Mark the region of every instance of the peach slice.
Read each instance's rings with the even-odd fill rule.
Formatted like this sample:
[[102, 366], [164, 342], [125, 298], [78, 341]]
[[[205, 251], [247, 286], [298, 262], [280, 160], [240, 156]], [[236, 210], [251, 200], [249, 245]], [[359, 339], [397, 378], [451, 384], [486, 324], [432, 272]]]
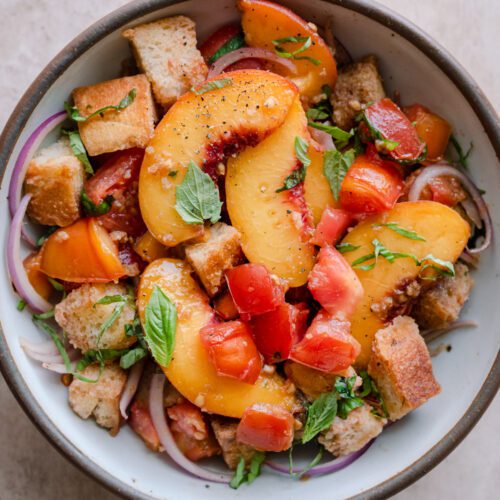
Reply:
[[[297, 57], [310, 57], [320, 62], [319, 66], [306, 59], [290, 59], [295, 63], [297, 70], [297, 75], [287, 75], [299, 88], [301, 95], [309, 99], [321, 93], [323, 85], [335, 86], [337, 76], [336, 62], [329, 48], [317, 32], [316, 28], [302, 19], [286, 7], [264, 0], [237, 0], [237, 6], [242, 13], [242, 25], [247, 44], [251, 47], [263, 48], [274, 51], [275, 47], [272, 41], [290, 37], [310, 37], [312, 42], [309, 48], [297, 55]], [[292, 52], [303, 46], [305, 42], [287, 43], [282, 45], [287, 51]], [[275, 71], [282, 72], [281, 66], [276, 65]]]
[[140, 317], [144, 321], [144, 311], [154, 287], [158, 286], [176, 306], [178, 315], [175, 345], [172, 362], [162, 369], [170, 381], [182, 395], [205, 411], [231, 417], [240, 418], [247, 407], [259, 403], [279, 404], [289, 410], [295, 406], [293, 391], [289, 391], [289, 386], [279, 375], [262, 373], [254, 385], [247, 384], [240, 381], [217, 375], [205, 349], [202, 344], [199, 333], [200, 329], [214, 320], [214, 313], [208, 302], [208, 298], [192, 277], [192, 268], [184, 261], [173, 259], [160, 259], [149, 265], [142, 275], [139, 287], [137, 300]]
[[242, 234], [242, 248], [249, 261], [265, 265], [269, 272], [287, 280], [289, 285], [293, 287], [300, 286], [306, 283], [308, 275], [314, 264], [314, 246], [308, 242], [311, 227], [309, 219], [310, 215], [304, 200], [302, 184], [288, 191], [276, 192], [283, 184], [285, 179], [298, 165], [294, 144], [297, 136], [310, 141], [305, 114], [298, 95], [283, 125], [257, 146], [248, 148], [235, 158], [230, 158], [227, 165], [226, 186], [227, 209], [232, 223]]
[[[357, 226], [342, 241], [361, 248], [343, 255], [350, 264], [357, 259], [373, 251], [372, 240], [377, 239], [391, 251], [411, 254], [420, 260], [430, 254], [437, 258], [447, 261], [455, 262], [465, 247], [470, 234], [470, 227], [457, 212], [442, 204], [430, 201], [399, 203], [390, 211], [368, 218]], [[370, 358], [372, 338], [378, 330], [384, 326], [384, 322], [372, 310], [374, 305], [383, 304], [383, 300], [394, 295], [394, 291], [407, 285], [417, 278], [421, 270], [411, 258], [400, 258], [391, 263], [381, 257], [371, 271], [354, 268], [363, 286], [364, 296], [351, 319], [351, 334], [361, 343], [362, 351], [356, 361], [356, 367], [365, 368]], [[422, 241], [409, 239], [380, 224], [395, 222], [401, 227], [415, 232], [426, 240]]]
[[224, 79], [229, 81], [228, 85], [199, 94], [192, 91], [181, 97], [170, 109], [157, 127], [146, 151], [140, 174], [139, 187], [139, 199], [142, 216], [151, 234], [164, 245], [173, 246], [201, 235], [203, 231], [203, 225], [190, 225], [184, 222], [175, 209], [176, 188], [182, 181], [191, 160], [206, 172], [216, 176], [217, 166], [229, 156], [235, 154], [248, 145], [256, 145], [282, 124], [298, 91], [294, 84], [279, 75], [259, 70], [242, 70], [216, 77], [208, 82]]
[[41, 253], [39, 252], [30, 255], [24, 259], [23, 264], [29, 281], [38, 294], [46, 300], [49, 300], [51, 295], [54, 290], [46, 275], [41, 270]]

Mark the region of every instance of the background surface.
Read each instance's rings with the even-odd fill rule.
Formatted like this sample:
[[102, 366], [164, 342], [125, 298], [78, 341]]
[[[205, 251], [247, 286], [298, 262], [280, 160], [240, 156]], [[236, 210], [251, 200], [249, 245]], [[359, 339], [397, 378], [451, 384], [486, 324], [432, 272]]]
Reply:
[[[2, 35], [0, 54], [2, 77], [0, 89], [0, 129], [2, 129], [16, 103], [31, 82], [49, 61], [75, 36], [96, 20], [128, 2], [124, 0], [0, 0], [0, 31]], [[81, 500], [94, 499], [111, 500], [116, 498], [84, 475], [57, 453], [29, 421], [0, 376], [0, 497], [4, 500], [23, 500], [35, 497], [39, 500]], [[426, 31], [451, 52], [477, 81], [496, 108], [500, 110], [500, 67], [498, 58], [500, 6], [499, 0], [475, 0], [380, 0], [386, 5], [405, 16]], [[445, 460], [422, 479], [395, 497], [399, 500], [420, 499], [479, 499], [494, 498], [500, 489], [500, 454], [498, 447], [500, 440], [500, 398], [498, 397], [468, 437]]]

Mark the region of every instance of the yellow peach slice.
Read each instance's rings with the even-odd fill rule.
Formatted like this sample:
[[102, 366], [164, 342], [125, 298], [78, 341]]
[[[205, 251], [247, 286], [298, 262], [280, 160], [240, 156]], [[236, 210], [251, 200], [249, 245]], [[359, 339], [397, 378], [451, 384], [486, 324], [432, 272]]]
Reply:
[[175, 344], [172, 361], [169, 366], [162, 369], [170, 381], [182, 395], [205, 411], [231, 417], [240, 418], [247, 407], [259, 403], [277, 404], [291, 410], [295, 404], [293, 389], [277, 374], [261, 374], [254, 385], [217, 375], [200, 340], [199, 331], [202, 327], [214, 320], [214, 313], [208, 302], [208, 298], [193, 278], [191, 267], [183, 261], [174, 259], [160, 259], [148, 265], [141, 278], [137, 299], [140, 318], [144, 321], [144, 311], [154, 287], [158, 286], [176, 306], [178, 317]]
[[[241, 70], [208, 81], [224, 79], [225, 86], [204, 91], [199, 86], [197, 92], [191, 91], [184, 95], [171, 107], [158, 126], [147, 148], [141, 169], [139, 183], [139, 199], [142, 216], [151, 234], [164, 245], [173, 246], [201, 235], [204, 227], [200, 224], [190, 225], [184, 222], [175, 209], [176, 188], [184, 178], [189, 162], [193, 161], [208, 173], [215, 175], [219, 163], [249, 145], [256, 145], [282, 124], [298, 91], [294, 84], [279, 75], [259, 70]], [[208, 89], [206, 81], [202, 88]]]

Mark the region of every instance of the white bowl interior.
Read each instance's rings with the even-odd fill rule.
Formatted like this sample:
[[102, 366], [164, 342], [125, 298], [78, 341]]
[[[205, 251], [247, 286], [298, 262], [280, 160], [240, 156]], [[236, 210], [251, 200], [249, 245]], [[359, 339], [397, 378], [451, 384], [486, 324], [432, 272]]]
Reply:
[[[466, 412], [488, 374], [499, 348], [500, 308], [491, 306], [499, 288], [500, 259], [497, 246], [493, 246], [483, 257], [479, 270], [473, 274], [478, 285], [462, 316], [479, 322], [479, 328], [453, 332], [446, 339], [453, 349], [434, 358], [435, 373], [442, 386], [442, 393], [407, 418], [386, 430], [365, 455], [353, 465], [331, 476], [296, 482], [268, 471], [250, 487], [242, 487], [236, 492], [223, 485], [206, 485], [171, 466], [166, 458], [150, 452], [128, 427], [123, 427], [118, 436], [112, 438], [90, 421], [83, 421], [74, 415], [67, 404], [67, 390], [60, 384], [58, 376], [44, 370], [26, 357], [19, 344], [20, 335], [35, 340], [45, 338], [31, 323], [29, 314], [16, 312], [17, 296], [12, 292], [5, 266], [0, 267], [0, 315], [9, 349], [22, 376], [37, 402], [53, 423], [76, 448], [114, 477], [145, 494], [158, 498], [178, 499], [239, 498], [290, 498], [313, 494], [315, 499], [345, 498], [362, 492], [392, 477], [411, 465], [440, 441]], [[450, 120], [454, 125], [456, 135], [464, 145], [473, 140], [474, 148], [471, 158], [471, 174], [479, 186], [484, 188], [497, 231], [500, 220], [500, 210], [494, 199], [500, 199], [500, 172], [494, 151], [477, 117], [457, 88], [437, 66], [410, 43], [389, 29], [362, 15], [316, 0], [293, 0], [286, 3], [307, 19], [322, 25], [331, 14], [334, 18], [335, 34], [356, 59], [371, 52], [378, 55], [388, 94], [400, 89], [403, 103], [421, 102]], [[37, 106], [21, 135], [9, 163], [0, 193], [0, 228], [4, 248], [8, 229], [7, 187], [16, 156], [27, 137], [42, 120], [61, 109], [74, 87], [119, 76], [121, 61], [131, 55], [128, 46], [118, 31], [104, 38], [71, 65], [56, 81]], [[187, 14], [197, 22], [198, 34], [202, 40], [217, 27], [238, 18], [232, 0], [212, 0], [208, 2], [191, 1], [171, 6], [139, 19], [132, 24], [174, 14]]]

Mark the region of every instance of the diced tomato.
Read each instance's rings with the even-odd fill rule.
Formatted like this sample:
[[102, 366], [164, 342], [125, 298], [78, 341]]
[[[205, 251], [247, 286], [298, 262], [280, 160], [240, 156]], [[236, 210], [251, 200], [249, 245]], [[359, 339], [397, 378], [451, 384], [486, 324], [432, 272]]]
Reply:
[[270, 274], [264, 266], [260, 264], [244, 264], [231, 269], [226, 272], [226, 279], [234, 302], [240, 314], [251, 315], [251, 316], [265, 313], [273, 310], [280, 304], [284, 302], [284, 291], [282, 286], [274, 282]]
[[218, 315], [220, 317], [224, 320], [233, 320], [238, 318], [239, 314], [235, 304], [231, 295], [229, 292], [225, 292], [214, 300], [214, 309]]
[[249, 326], [241, 321], [232, 321], [224, 323], [216, 323], [207, 325], [200, 330], [201, 341], [207, 350], [210, 359], [218, 375], [237, 379], [249, 384], [254, 384], [259, 376], [262, 368], [262, 360], [253, 339], [251, 330]]
[[123, 231], [132, 236], [139, 236], [145, 232], [146, 228], [141, 216], [138, 201], [138, 178], [145, 150], [134, 148], [113, 154], [95, 174], [86, 181], [84, 190], [91, 201], [96, 205], [102, 203], [108, 196], [112, 196], [114, 200], [108, 213], [98, 217], [99, 223], [109, 231]]
[[341, 209], [337, 209], [327, 206], [323, 212], [314, 234], [310, 241], [314, 244], [319, 246], [334, 245], [343, 236], [353, 219], [350, 213]]
[[47, 277], [41, 270], [41, 253], [39, 252], [30, 255], [24, 259], [23, 264], [29, 281], [38, 294], [46, 300], [48, 301], [54, 289], [53, 288]]
[[452, 129], [450, 124], [443, 118], [419, 104], [415, 104], [404, 108], [403, 111], [411, 122], [414, 123], [416, 131], [421, 140], [425, 142], [427, 146], [427, 152], [426, 163], [431, 163], [439, 161], [442, 159], [450, 137]]
[[340, 200], [342, 208], [354, 214], [371, 213], [375, 213], [391, 209], [395, 204], [402, 192], [404, 185], [401, 174], [394, 168], [387, 164], [381, 165], [371, 160], [365, 155], [359, 155], [354, 161], [343, 180], [340, 192]]
[[428, 186], [431, 192], [432, 200], [446, 205], [452, 207], [456, 206], [460, 202], [466, 199], [467, 195], [460, 183], [457, 179], [451, 177], [441, 176], [433, 179], [429, 182]]
[[292, 348], [302, 337], [305, 332], [309, 310], [299, 305], [295, 306], [290, 304], [284, 303], [279, 306], [273, 311], [254, 317], [251, 323], [255, 341], [258, 349], [268, 363], [279, 362], [288, 359]]
[[237, 428], [237, 440], [254, 448], [261, 451], [270, 451], [277, 452], [284, 451], [290, 448], [293, 440], [294, 430], [294, 419], [291, 413], [279, 406], [267, 404], [256, 404], [246, 409]]
[[[395, 160], [407, 162], [413, 162], [421, 159], [425, 151], [425, 144], [420, 139], [416, 131], [411, 122], [394, 102], [388, 98], [383, 98], [366, 108], [364, 112], [364, 116], [371, 131], [375, 141], [382, 139], [382, 143], [379, 146], [382, 151]], [[398, 143], [394, 145], [388, 145], [384, 144], [383, 140]]]
[[158, 451], [160, 447], [160, 443], [159, 438], [151, 418], [148, 407], [138, 400], [135, 400], [131, 406], [129, 412], [129, 418], [128, 422], [131, 427], [144, 441], [148, 448], [154, 451]]
[[206, 422], [199, 408], [186, 401], [167, 408], [167, 413], [171, 421], [170, 428], [177, 445], [188, 459], [195, 461], [215, 455], [221, 451], [215, 439], [210, 433]]
[[354, 312], [364, 293], [363, 288], [359, 279], [353, 269], [341, 254], [334, 247], [322, 247], [318, 254], [317, 261], [309, 275], [308, 280], [308, 287], [314, 297], [329, 313], [342, 320], [347, 320]]
[[310, 367], [329, 373], [337, 373], [348, 368], [355, 360], [359, 354], [361, 349], [360, 345], [357, 341], [350, 333], [350, 323], [345, 321], [340, 321], [326, 311], [322, 309], [317, 315], [308, 329], [303, 339], [293, 347], [290, 357], [292, 360]]

